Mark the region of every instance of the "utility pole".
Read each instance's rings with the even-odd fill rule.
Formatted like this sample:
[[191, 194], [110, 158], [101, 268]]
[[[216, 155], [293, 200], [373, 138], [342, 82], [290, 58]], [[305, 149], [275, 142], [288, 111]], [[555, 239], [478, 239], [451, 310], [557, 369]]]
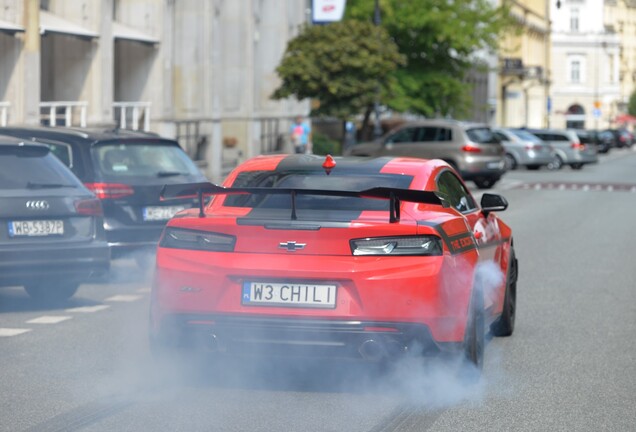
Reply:
[[[376, 90], [374, 105], [374, 117], [375, 115], [373, 134], [374, 139], [379, 139], [382, 135], [382, 129], [380, 121], [380, 109], [379, 105], [380, 87], [378, 83]], [[373, 22], [375, 26], [379, 27], [381, 24], [381, 18], [379, 4], [379, 0], [375, 0], [375, 4]]]

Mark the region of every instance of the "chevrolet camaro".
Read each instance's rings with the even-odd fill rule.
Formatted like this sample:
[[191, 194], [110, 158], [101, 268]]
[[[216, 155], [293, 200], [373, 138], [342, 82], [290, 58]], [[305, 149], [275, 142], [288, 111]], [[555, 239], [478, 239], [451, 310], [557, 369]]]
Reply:
[[504, 197], [485, 192], [478, 203], [455, 170], [444, 161], [402, 157], [354, 158], [308, 155], [269, 155], [252, 158], [235, 169], [220, 186], [207, 182], [163, 187], [163, 199], [199, 197], [200, 207], [181, 211], [168, 222], [159, 241], [151, 298], [150, 339], [153, 350], [202, 345], [220, 355], [300, 355], [355, 358], [375, 362], [406, 355], [450, 354], [481, 371], [487, 332], [504, 337], [514, 332], [517, 268], [511, 228], [495, 214], [509, 206]]

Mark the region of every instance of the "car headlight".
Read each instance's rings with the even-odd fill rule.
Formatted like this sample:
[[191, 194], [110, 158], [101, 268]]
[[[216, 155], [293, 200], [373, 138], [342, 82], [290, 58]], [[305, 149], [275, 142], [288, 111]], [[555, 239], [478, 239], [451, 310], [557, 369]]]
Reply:
[[440, 238], [433, 236], [410, 236], [406, 237], [385, 237], [375, 238], [355, 239], [350, 241], [351, 249], [353, 255], [361, 256], [378, 255], [395, 255], [402, 256], [406, 255], [429, 256], [437, 256], [442, 255], [443, 250]]
[[237, 239], [233, 236], [210, 232], [166, 227], [159, 246], [169, 248], [209, 251], [233, 251]]

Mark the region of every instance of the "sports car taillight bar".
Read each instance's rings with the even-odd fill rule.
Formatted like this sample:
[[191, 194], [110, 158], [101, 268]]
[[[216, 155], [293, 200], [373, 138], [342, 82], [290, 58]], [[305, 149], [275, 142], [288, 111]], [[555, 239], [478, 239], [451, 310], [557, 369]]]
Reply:
[[316, 189], [278, 188], [255, 187], [239, 188], [227, 188], [208, 182], [164, 185], [160, 195], [162, 200], [190, 197], [199, 197], [199, 217], [204, 217], [204, 203], [203, 196], [208, 195], [260, 194], [290, 195], [292, 204], [291, 213], [291, 219], [296, 221], [296, 195], [314, 195], [385, 199], [390, 200], [390, 223], [398, 222], [400, 218], [400, 202], [403, 201], [449, 206], [442, 196], [435, 192], [396, 188], [377, 187], [359, 191]]

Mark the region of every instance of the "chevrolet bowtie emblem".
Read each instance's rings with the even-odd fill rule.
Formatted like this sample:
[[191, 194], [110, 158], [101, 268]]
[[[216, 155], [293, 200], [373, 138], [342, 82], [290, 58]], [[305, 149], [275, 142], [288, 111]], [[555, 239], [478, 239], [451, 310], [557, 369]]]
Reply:
[[290, 252], [293, 252], [297, 250], [303, 249], [306, 245], [307, 244], [301, 243], [297, 243], [294, 241], [286, 241], [288, 242], [283, 242], [279, 243], [279, 248], [284, 249], [285, 249]]

